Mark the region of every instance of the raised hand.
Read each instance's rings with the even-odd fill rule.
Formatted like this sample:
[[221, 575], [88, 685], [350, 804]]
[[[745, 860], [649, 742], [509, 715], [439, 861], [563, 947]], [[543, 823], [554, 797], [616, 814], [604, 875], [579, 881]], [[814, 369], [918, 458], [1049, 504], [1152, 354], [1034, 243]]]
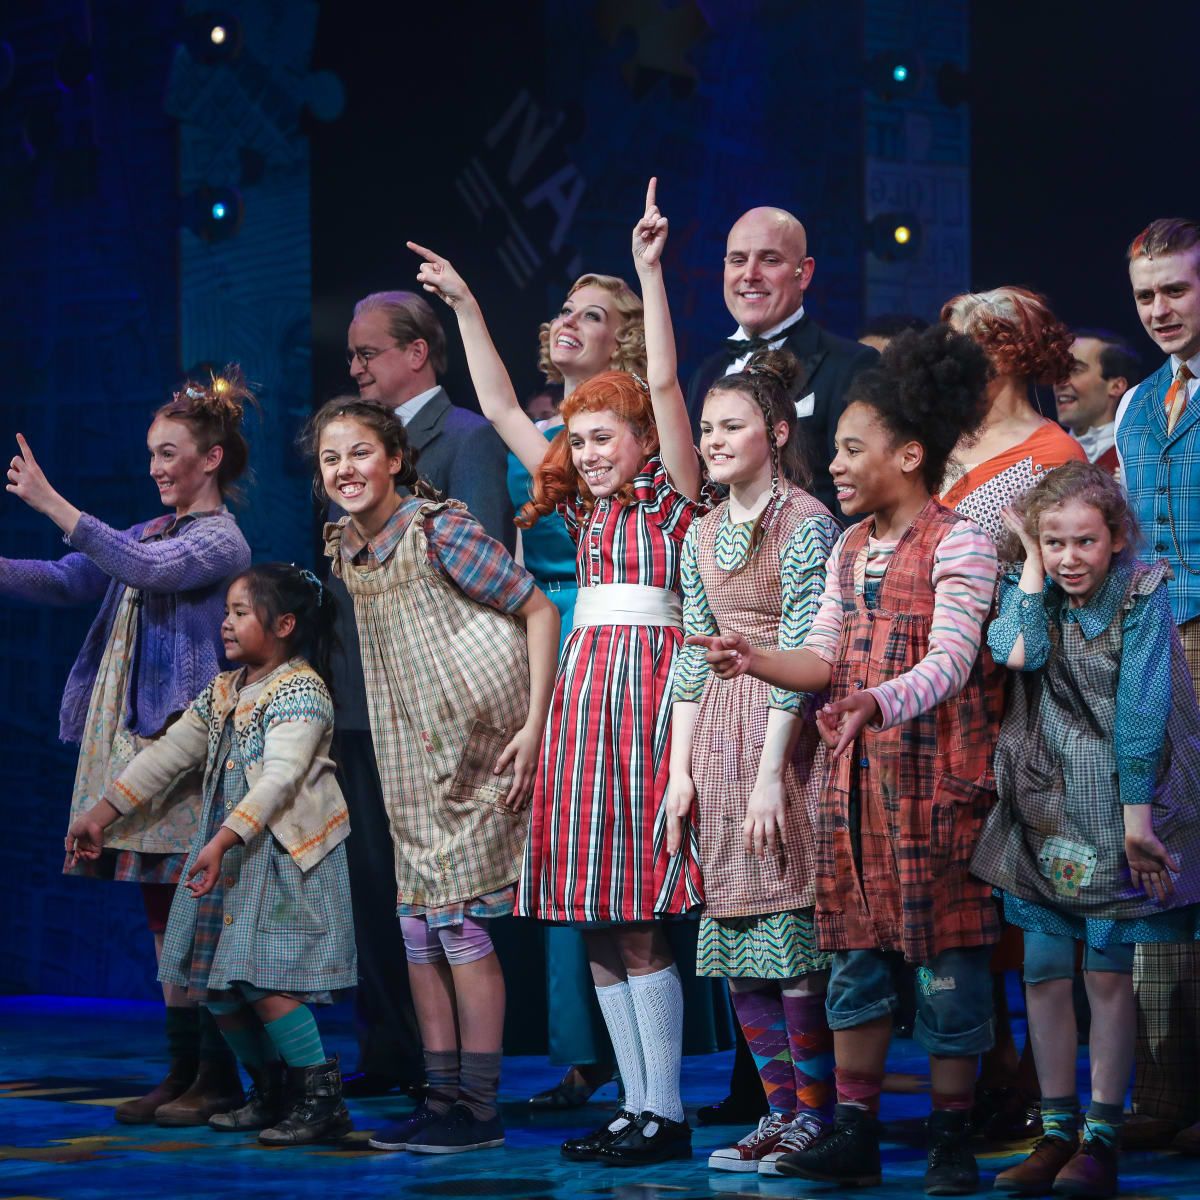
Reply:
[[732, 679], [746, 673], [750, 665], [751, 647], [744, 636], [735, 632], [715, 636], [693, 635], [686, 638], [686, 644], [706, 648], [706, 661], [716, 675], [723, 679]]
[[418, 270], [417, 279], [425, 290], [437, 296], [453, 309], [473, 298], [465, 282], [449, 261], [415, 242], [407, 241], [406, 246], [425, 260]]
[[56, 500], [61, 498], [46, 478], [24, 436], [18, 432], [16, 439], [18, 446], [18, 454], [12, 458], [8, 472], [8, 482], [6, 490], [16, 495], [36, 511], [46, 513]]
[[668, 231], [668, 219], [662, 216], [656, 204], [656, 178], [651, 178], [647, 188], [645, 212], [635, 227], [633, 233], [633, 252], [636, 269], [640, 272], [643, 268], [648, 269], [656, 267], [666, 242]]
[[1030, 534], [1026, 528], [1023, 516], [1010, 506], [1004, 506], [1000, 512], [1001, 519], [1006, 528], [1018, 537], [1025, 552], [1027, 560], [1040, 567], [1042, 563], [1040, 543], [1036, 537]]

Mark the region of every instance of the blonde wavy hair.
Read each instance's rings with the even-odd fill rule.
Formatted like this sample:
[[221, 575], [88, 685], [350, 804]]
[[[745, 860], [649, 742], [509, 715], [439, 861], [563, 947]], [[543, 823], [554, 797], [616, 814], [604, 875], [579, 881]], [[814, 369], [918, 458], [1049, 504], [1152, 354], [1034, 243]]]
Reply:
[[[615, 309], [620, 319], [616, 329], [617, 347], [609, 363], [610, 369], [646, 375], [646, 352], [642, 301], [623, 279], [615, 276], [591, 273], [580, 276], [566, 293], [568, 298], [585, 286], [597, 286], [613, 296]], [[563, 382], [563, 377], [550, 359], [550, 321], [540, 325], [538, 367], [549, 382]]]

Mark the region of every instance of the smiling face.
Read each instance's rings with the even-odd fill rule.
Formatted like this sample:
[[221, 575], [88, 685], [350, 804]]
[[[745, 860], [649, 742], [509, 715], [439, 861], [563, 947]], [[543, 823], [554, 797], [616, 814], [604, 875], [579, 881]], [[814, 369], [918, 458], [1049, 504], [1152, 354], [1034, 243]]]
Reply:
[[349, 371], [359, 391], [360, 398], [383, 407], [394, 408], [436, 384], [436, 378], [428, 361], [428, 347], [423, 339], [418, 339], [405, 346], [399, 346], [391, 331], [387, 314], [383, 309], [371, 309], [354, 318], [347, 334], [347, 352], [349, 359]]
[[609, 498], [633, 479], [646, 462], [650, 451], [630, 424], [608, 409], [594, 412], [581, 412], [572, 416], [567, 423], [569, 443], [573, 465], [590, 492], [597, 499]]
[[320, 432], [317, 455], [322, 482], [327, 497], [349, 514], [359, 528], [373, 532], [385, 523], [399, 502], [394, 480], [403, 465], [400, 454], [389, 455], [378, 434], [360, 420], [344, 417], [331, 420]]
[[[701, 433], [700, 448], [710, 476], [716, 482], [730, 487], [770, 486], [773, 461], [763, 414], [759, 406], [742, 392], [730, 389], [714, 389], [705, 399], [700, 427]], [[782, 421], [776, 424], [773, 434], [778, 447], [787, 441], [788, 425]]]
[[1069, 500], [1042, 513], [1038, 521], [1038, 538], [1046, 572], [1068, 597], [1072, 607], [1079, 607], [1087, 603], [1100, 588], [1109, 570], [1113, 556], [1124, 548], [1124, 539], [1114, 538], [1099, 508], [1079, 500]]
[[225, 616], [221, 626], [221, 636], [226, 659], [254, 669], [281, 656], [282, 641], [275, 631], [264, 626], [247, 581], [243, 579], [236, 579], [228, 590], [225, 605]]
[[805, 231], [798, 221], [777, 209], [761, 208], [752, 210], [739, 219], [730, 231], [724, 263], [724, 297], [729, 312], [745, 332], [754, 335], [777, 326], [800, 307], [814, 270], [814, 260], [807, 256]]
[[152, 422], [146, 438], [150, 457], [150, 474], [158, 488], [163, 506], [174, 508], [179, 515], [190, 512], [198, 502], [208, 500], [223, 453], [220, 446], [201, 452], [188, 422], [167, 417], [158, 417]]
[[835, 486], [839, 506], [846, 515], [863, 515], [879, 511], [893, 503], [908, 477], [919, 470], [924, 455], [920, 443], [899, 441], [881, 420], [872, 406], [856, 401], [848, 406], [839, 420], [835, 439], [836, 453], [829, 467]]
[[1124, 379], [1106, 380], [1102, 376], [1101, 357], [1106, 344], [1096, 338], [1082, 337], [1075, 339], [1072, 346], [1073, 365], [1068, 380], [1054, 387], [1058, 420], [1076, 435], [1083, 434], [1093, 427], [1111, 422], [1124, 389]]
[[1130, 262], [1130, 277], [1139, 317], [1145, 329], [1163, 352], [1185, 361], [1200, 353], [1200, 246], [1183, 252], [1151, 258], [1137, 257]]
[[618, 347], [617, 334], [622, 319], [614, 305], [614, 298], [606, 289], [594, 284], [587, 284], [573, 292], [565, 301], [559, 313], [550, 321], [549, 338], [549, 359], [565, 379], [582, 381], [609, 369]]

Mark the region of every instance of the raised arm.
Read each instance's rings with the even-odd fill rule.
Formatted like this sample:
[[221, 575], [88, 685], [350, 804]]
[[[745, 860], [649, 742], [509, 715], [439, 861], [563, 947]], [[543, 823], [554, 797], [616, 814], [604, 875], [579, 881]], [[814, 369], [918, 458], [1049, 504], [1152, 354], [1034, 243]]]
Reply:
[[409, 241], [406, 246], [424, 259], [416, 276], [424, 289], [439, 297], [455, 312], [471, 377], [483, 415], [489, 420], [508, 447], [531, 474], [536, 470], [547, 452], [548, 442], [520, 406], [508, 373], [495, 347], [478, 303], [465, 282], [449, 261], [417, 243]]
[[110, 578], [82, 553], [71, 553], [58, 560], [49, 561], [0, 558], [0, 594], [41, 604], [62, 607], [96, 601], [103, 597]]
[[661, 255], [667, 239], [668, 222], [656, 206], [656, 178], [648, 183], [645, 212], [633, 230], [633, 253], [635, 266], [642, 288], [648, 379], [663, 463], [674, 485], [690, 499], [699, 499], [701, 474], [684, 397], [677, 378], [677, 356], [672, 324], [661, 268]]

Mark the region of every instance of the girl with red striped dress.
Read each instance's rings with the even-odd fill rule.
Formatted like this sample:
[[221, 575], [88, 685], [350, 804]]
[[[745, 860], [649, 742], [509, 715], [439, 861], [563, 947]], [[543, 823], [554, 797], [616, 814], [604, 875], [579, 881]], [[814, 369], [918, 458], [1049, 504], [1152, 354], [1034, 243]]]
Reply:
[[[683, 1001], [679, 976], [659, 917], [695, 910], [703, 902], [693, 830], [684, 854], [668, 857], [662, 803], [668, 779], [672, 667], [683, 638], [678, 582], [681, 545], [693, 519], [702, 513], [700, 469], [677, 376], [673, 336], [660, 265], [668, 224], [655, 205], [655, 181], [651, 181], [644, 215], [633, 231], [634, 259], [642, 283], [649, 383], [623, 372], [606, 371], [582, 383], [562, 404], [566, 428], [550, 445], [509, 399], [511, 388], [490, 340], [460, 325], [482, 409], [523, 462], [536, 453], [532, 498], [517, 523], [527, 524], [558, 510], [578, 545], [576, 621], [562, 651], [534, 794], [531, 824], [515, 913], [548, 921], [577, 923], [583, 930], [596, 991], [625, 1089], [625, 1106], [599, 1130], [563, 1144], [565, 1157], [631, 1166], [690, 1155], [690, 1136], [679, 1093]], [[431, 255], [417, 278], [453, 305], [458, 280], [450, 264]]]

